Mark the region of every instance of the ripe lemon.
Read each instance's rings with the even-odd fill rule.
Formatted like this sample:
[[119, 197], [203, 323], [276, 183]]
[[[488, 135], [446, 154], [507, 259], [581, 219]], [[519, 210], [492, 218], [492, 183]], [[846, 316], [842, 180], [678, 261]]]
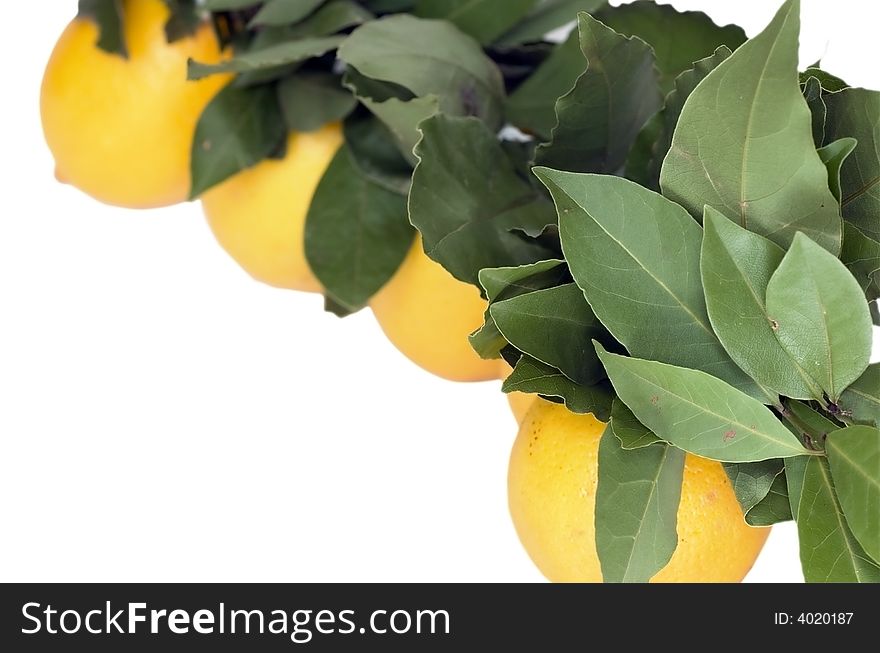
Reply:
[[[516, 530], [527, 552], [544, 575], [554, 582], [601, 582], [602, 576], [594, 540], [594, 513], [597, 472], [598, 445], [605, 426], [591, 415], [575, 415], [563, 406], [544, 401], [536, 401], [526, 416], [512, 450], [508, 477], [509, 506]], [[651, 582], [738, 582], [747, 574], [763, 546], [770, 529], [749, 527], [746, 523], [727, 476], [719, 463], [689, 455], [686, 459], [677, 527], [679, 539], [678, 547], [668, 565], [653, 578]]]
[[98, 47], [99, 29], [93, 21], [79, 18], [72, 21], [58, 40], [45, 71], [41, 93], [41, 114], [45, 139], [56, 161], [56, 177], [106, 203], [132, 208], [160, 207], [187, 200], [190, 186], [190, 155], [195, 127], [203, 109], [229, 78], [219, 74], [194, 83], [186, 80], [188, 57], [206, 63], [218, 62], [224, 56], [211, 26], [205, 23], [192, 35], [168, 44], [164, 28], [170, 13], [163, 0], [124, 0], [124, 37], [129, 58], [107, 53]]
[[455, 279], [439, 264], [428, 257], [424, 252], [421, 239], [417, 237], [402, 264], [393, 277], [370, 301], [370, 306], [386, 336], [409, 359], [427, 371], [447, 380], [466, 382], [499, 379], [500, 368], [498, 360], [482, 360], [469, 345], [468, 336], [483, 323], [486, 302], [475, 287]]
[[518, 424], [521, 424], [533, 404], [541, 398], [534, 394], [519, 392], [512, 392], [507, 394], [507, 397], [510, 408]]
[[265, 160], [207, 191], [202, 197], [203, 208], [209, 225], [221, 246], [255, 279], [276, 287], [320, 293], [322, 287], [313, 274], [305, 258], [304, 239], [305, 221], [316, 187], [343, 141], [340, 124], [333, 123], [314, 132], [290, 133], [285, 158], [278, 160]]

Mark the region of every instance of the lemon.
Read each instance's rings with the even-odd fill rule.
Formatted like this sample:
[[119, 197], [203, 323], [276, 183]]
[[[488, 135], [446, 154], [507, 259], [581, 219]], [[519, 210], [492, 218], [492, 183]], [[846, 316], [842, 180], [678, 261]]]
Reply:
[[195, 127], [204, 108], [229, 78], [219, 74], [194, 83], [186, 80], [188, 58], [207, 63], [219, 62], [224, 56], [211, 26], [203, 23], [194, 34], [168, 44], [164, 29], [170, 10], [162, 0], [124, 0], [124, 35], [129, 57], [107, 53], [97, 46], [99, 31], [94, 21], [78, 18], [71, 22], [59, 39], [46, 67], [41, 90], [41, 115], [45, 139], [56, 161], [56, 177], [107, 203], [135, 209], [171, 205], [187, 199], [190, 186], [190, 155]]
[[[601, 582], [602, 574], [595, 546], [594, 516], [598, 447], [605, 425], [590, 415], [575, 415], [562, 406], [545, 401], [536, 401], [526, 415], [512, 450], [508, 476], [509, 507], [517, 533], [530, 557], [549, 580], [559, 582]], [[770, 529], [749, 527], [746, 523], [727, 476], [719, 463], [688, 454], [685, 464], [680, 506], [677, 514], [678, 546], [669, 564], [653, 578], [651, 582], [738, 582], [747, 574], [763, 546]]]
[[370, 306], [386, 336], [409, 359], [430, 373], [448, 380], [467, 382], [499, 379], [500, 367], [498, 360], [482, 360], [469, 345], [468, 335], [483, 324], [486, 304], [476, 287], [457, 280], [424, 253], [421, 239], [417, 237], [402, 264], [393, 277], [370, 301]]
[[300, 291], [321, 292], [321, 286], [311, 270], [305, 257], [304, 240], [305, 221], [316, 188], [343, 141], [341, 126], [334, 122], [314, 132], [293, 133], [289, 135], [285, 157], [280, 160], [267, 159], [207, 191], [202, 197], [203, 208], [209, 225], [221, 246], [254, 278], [272, 286]]

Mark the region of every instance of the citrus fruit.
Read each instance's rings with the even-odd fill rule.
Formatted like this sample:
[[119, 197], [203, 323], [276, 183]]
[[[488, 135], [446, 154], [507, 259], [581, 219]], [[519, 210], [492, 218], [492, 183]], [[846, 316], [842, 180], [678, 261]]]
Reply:
[[521, 392], [512, 392], [507, 394], [508, 403], [516, 421], [521, 424], [526, 415], [534, 402], [540, 399], [537, 395]]
[[186, 80], [188, 58], [207, 63], [218, 62], [223, 56], [212, 27], [207, 23], [198, 27], [194, 34], [169, 43], [164, 30], [170, 13], [163, 0], [124, 0], [124, 35], [128, 56], [107, 53], [96, 46], [99, 35], [97, 24], [81, 17], [72, 21], [59, 38], [45, 70], [41, 93], [41, 115], [45, 138], [55, 160], [57, 177], [106, 203], [133, 208], [148, 208], [173, 204], [187, 199], [190, 186], [190, 155], [195, 127], [205, 106], [229, 78], [219, 74], [196, 82]]
[[208, 223], [220, 245], [255, 279], [276, 287], [320, 293], [321, 287], [307, 263], [304, 246], [305, 221], [314, 192], [324, 173], [343, 141], [340, 124], [333, 123], [313, 132], [290, 133], [284, 158], [279, 160], [267, 159], [227, 180], [203, 194], [202, 203]]
[[[602, 574], [595, 546], [594, 515], [599, 440], [606, 426], [591, 415], [576, 415], [560, 405], [537, 400], [526, 415], [512, 450], [508, 479], [509, 507], [517, 533], [530, 557], [548, 579], [557, 582], [601, 582]], [[681, 500], [677, 516], [678, 546], [669, 564], [653, 578], [651, 582], [739, 582], [750, 570], [768, 535], [770, 528], [754, 528], [747, 525], [726, 474], [719, 463], [688, 454], [685, 464]]]
[[483, 324], [486, 302], [475, 287], [455, 279], [439, 264], [428, 257], [424, 252], [421, 239], [417, 237], [403, 262], [393, 277], [370, 301], [370, 306], [386, 336], [409, 359], [424, 369], [444, 379], [466, 382], [499, 379], [501, 369], [498, 360], [482, 360], [469, 345], [468, 335]]

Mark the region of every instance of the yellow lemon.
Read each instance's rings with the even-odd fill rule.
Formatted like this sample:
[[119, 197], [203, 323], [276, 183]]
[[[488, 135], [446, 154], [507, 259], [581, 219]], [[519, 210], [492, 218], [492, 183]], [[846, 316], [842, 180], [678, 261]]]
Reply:
[[265, 160], [253, 167], [238, 174], [205, 193], [201, 199], [208, 223], [221, 246], [255, 279], [276, 287], [320, 293], [321, 287], [307, 263], [304, 246], [305, 221], [316, 188], [343, 141], [340, 124], [333, 123], [314, 132], [290, 133], [285, 157], [280, 160]]
[[386, 336], [409, 359], [427, 371], [448, 380], [467, 382], [499, 379], [500, 369], [498, 360], [482, 360], [469, 345], [468, 335], [482, 325], [486, 308], [486, 302], [475, 287], [455, 279], [442, 266], [425, 255], [420, 237], [416, 238], [404, 261], [393, 277], [370, 301], [370, 305]]
[[[544, 401], [536, 401], [526, 415], [511, 454], [508, 483], [510, 511], [518, 534], [527, 552], [544, 575], [554, 582], [601, 582], [602, 576], [594, 540], [594, 514], [597, 473], [598, 444], [605, 426], [591, 415], [575, 415], [563, 406]], [[653, 578], [651, 582], [740, 582], [750, 569], [763, 546], [770, 529], [749, 527], [744, 521], [741, 509], [725, 472], [719, 463], [688, 454], [685, 464], [681, 501], [677, 516], [678, 546], [669, 564]]]
[[205, 106], [229, 78], [219, 74], [194, 83], [186, 80], [188, 57], [206, 63], [218, 62], [224, 57], [211, 25], [202, 24], [194, 34], [168, 44], [164, 29], [170, 12], [163, 0], [124, 0], [124, 35], [129, 57], [106, 53], [97, 46], [98, 27], [92, 20], [74, 19], [62, 34], [48, 62], [41, 89], [41, 112], [44, 135], [56, 162], [56, 176], [103, 202], [131, 208], [146, 208], [170, 205], [187, 199], [190, 186], [190, 156], [196, 123]]
[[507, 397], [510, 408], [517, 422], [521, 424], [526, 415], [534, 402], [541, 398], [534, 394], [519, 392], [512, 392], [507, 394]]

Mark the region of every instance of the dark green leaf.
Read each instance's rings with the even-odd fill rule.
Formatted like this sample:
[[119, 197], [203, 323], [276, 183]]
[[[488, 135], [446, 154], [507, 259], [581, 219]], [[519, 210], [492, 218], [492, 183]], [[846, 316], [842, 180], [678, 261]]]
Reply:
[[532, 393], [565, 404], [568, 409], [579, 414], [593, 413], [599, 421], [607, 421], [610, 417], [612, 394], [609, 386], [605, 383], [589, 386], [580, 385], [573, 382], [556, 369], [524, 354], [516, 364], [513, 371], [503, 382], [502, 389], [504, 393], [517, 392]]
[[334, 37], [310, 38], [286, 42], [258, 50], [253, 50], [217, 64], [203, 64], [190, 60], [188, 66], [188, 78], [193, 81], [214, 74], [228, 72], [244, 73], [269, 70], [300, 62], [310, 58], [317, 57], [337, 48], [344, 41], [344, 37], [332, 36]]
[[765, 497], [746, 513], [745, 518], [747, 524], [754, 527], [771, 526], [775, 524], [792, 520], [792, 516], [785, 475], [781, 472], [775, 479], [769, 491]]
[[515, 25], [533, 9], [538, 0], [505, 0], [503, 7], [499, 7], [497, 0], [417, 0], [415, 10], [417, 17], [448, 20], [465, 33], [471, 36], [484, 45], [488, 45]]
[[329, 73], [309, 72], [302, 72], [283, 79], [278, 86], [280, 104], [289, 130], [300, 132], [313, 131], [328, 123], [340, 121], [353, 111], [358, 102], [350, 91], [341, 86], [339, 77]]
[[518, 25], [505, 34], [498, 42], [502, 45], [509, 46], [540, 41], [549, 33], [570, 23], [575, 23], [579, 12], [593, 13], [606, 4], [606, 0], [541, 0], [535, 10], [530, 14]]
[[840, 393], [864, 372], [869, 362], [872, 344], [872, 330], [870, 314], [861, 288], [846, 268], [839, 260], [803, 234], [798, 233], [790, 249], [768, 283], [766, 307], [776, 337], [792, 359], [835, 401], [840, 397]]
[[848, 525], [866, 553], [875, 561], [880, 561], [880, 429], [858, 425], [839, 430], [829, 435], [826, 445], [827, 454], [837, 493]]
[[513, 125], [527, 133], [535, 135], [539, 140], [548, 140], [556, 123], [555, 110], [557, 99], [572, 90], [579, 76], [586, 70], [587, 64], [580, 48], [578, 30], [574, 30], [565, 42], [560, 43], [542, 65], [511, 94], [507, 102], [507, 118]]
[[827, 110], [824, 100], [820, 81], [815, 77], [809, 77], [806, 81], [803, 88], [803, 94], [811, 113], [812, 123], [812, 131], [815, 145], [818, 148], [823, 145], [825, 137], [825, 125]]
[[412, 172], [412, 168], [400, 153], [388, 128], [376, 118], [367, 114], [355, 116], [346, 121], [344, 125], [345, 140], [361, 172], [373, 182], [401, 195], [408, 195]]
[[562, 247], [574, 278], [583, 291], [594, 312], [611, 333], [632, 355], [705, 370], [764, 400], [768, 399], [730, 358], [713, 332], [707, 313], [699, 271], [702, 229], [682, 208], [660, 195], [620, 177], [567, 173], [541, 168], [534, 171], [551, 191], [559, 213]]
[[777, 458], [765, 461], [744, 463], [724, 463], [723, 466], [729, 478], [735, 494], [744, 514], [761, 502], [769, 493], [777, 477], [783, 473], [784, 461]]
[[661, 186], [665, 195], [688, 209], [695, 218], [701, 218], [706, 203], [741, 225], [787, 248], [797, 232], [803, 232], [835, 255], [840, 251], [841, 221], [837, 203], [828, 188], [827, 172], [816, 151], [812, 134], [812, 117], [799, 88], [797, 70], [799, 21], [799, 1], [787, 0], [766, 30], [743, 45], [709, 74], [690, 95], [682, 113], [661, 172]]
[[757, 234], [743, 229], [707, 205], [704, 220], [704, 231], [700, 266], [708, 313], [714, 331], [733, 360], [758, 383], [788, 397], [807, 399], [821, 395], [821, 390], [809, 374], [792, 359], [777, 340], [765, 302], [767, 286], [773, 274], [783, 259], [785, 252], [779, 246]]
[[313, 14], [301, 22], [286, 29], [289, 36], [295, 38], [326, 36], [334, 34], [351, 27], [362, 24], [374, 18], [372, 13], [353, 0], [332, 0], [322, 6]]
[[327, 0], [267, 0], [251, 21], [249, 27], [286, 25], [298, 22], [305, 18]]
[[802, 84], [807, 84], [810, 78], [814, 78], [819, 82], [822, 89], [825, 93], [835, 93], [850, 87], [845, 81], [834, 75], [816, 66], [810, 66], [805, 71], [800, 74], [800, 80]]
[[845, 161], [853, 151], [857, 144], [856, 139], [845, 137], [832, 142], [818, 150], [819, 155], [828, 172], [829, 186], [836, 200], [841, 202], [841, 169]]
[[830, 433], [840, 429], [839, 425], [818, 412], [808, 404], [800, 401], [787, 401], [785, 405], [787, 411], [786, 416], [789, 420], [794, 422], [791, 427], [795, 432], [801, 436], [801, 440], [810, 443], [810, 448], [823, 450], [825, 437]]
[[196, 0], [163, 0], [170, 10], [171, 14], [165, 26], [166, 39], [171, 43], [192, 35], [202, 23], [202, 17], [200, 9]]
[[351, 310], [361, 307], [389, 280], [405, 257], [412, 243], [413, 233], [407, 219], [405, 197], [378, 185], [361, 173], [348, 147], [343, 147], [339, 151], [318, 186], [308, 213], [305, 232], [305, 248], [309, 265], [330, 296]]
[[704, 457], [725, 462], [751, 462], [800, 455], [806, 452], [797, 439], [764, 405], [717, 378], [700, 371], [651, 361], [610, 354], [597, 344], [597, 350], [616, 392], [640, 421], [660, 438], [680, 448]]
[[362, 0], [367, 7], [373, 12], [379, 14], [383, 14], [405, 12], [410, 12], [414, 8], [416, 0]]
[[556, 103], [557, 125], [553, 128], [551, 143], [538, 147], [536, 160], [540, 165], [575, 172], [617, 173], [621, 171], [642, 127], [663, 106], [652, 51], [642, 40], [623, 37], [587, 14], [579, 14], [580, 47], [587, 62], [587, 69], [577, 80], [573, 89]]
[[282, 147], [287, 137], [287, 131], [274, 88], [270, 86], [240, 88], [230, 85], [219, 92], [206, 107], [199, 120], [194, 137], [191, 160], [192, 182], [189, 198], [194, 199], [213, 186], [225, 180], [238, 172], [254, 165]]
[[490, 306], [490, 313], [498, 329], [507, 341], [519, 350], [547, 364], [557, 368], [574, 381], [584, 385], [591, 385], [605, 377], [604, 369], [596, 356], [592, 341], [596, 339], [612, 347], [611, 338], [593, 313], [579, 288], [573, 283], [532, 292], [494, 303]]
[[634, 450], [623, 450], [609, 425], [601, 438], [598, 453], [598, 480], [596, 492], [595, 521], [596, 546], [604, 581], [646, 583], [670, 561], [678, 542], [676, 527], [682, 484], [685, 455], [683, 451], [662, 443]]
[[639, 37], [651, 46], [656, 56], [657, 67], [661, 73], [660, 83], [664, 93], [671, 91], [676, 77], [684, 71], [690, 69], [695, 62], [709, 55], [722, 45], [732, 50], [737, 49], [747, 38], [741, 27], [733, 25], [717, 26], [709, 16], [701, 12], [689, 11], [680, 12], [670, 5], [661, 5], [651, 1], [641, 1], [615, 7], [606, 7], [595, 16], [605, 24], [622, 35]]
[[848, 416], [857, 421], [872, 425], [880, 428], [880, 363], [874, 363], [867, 368], [863, 375], [845, 390], [839, 402], [839, 407]]
[[806, 582], [880, 582], [880, 568], [869, 558], [853, 535], [840, 507], [828, 465], [824, 459], [814, 457], [807, 461], [797, 516], [803, 572]]
[[94, 21], [98, 26], [99, 36], [97, 43], [98, 47], [108, 53], [127, 57], [128, 53], [125, 41], [124, 26], [124, 8], [122, 0], [78, 0], [78, 16], [88, 18]]
[[504, 89], [500, 72], [475, 41], [445, 21], [424, 20], [407, 15], [396, 15], [367, 23], [356, 29], [339, 50], [338, 57], [367, 77], [381, 81], [392, 82], [410, 90], [418, 98], [434, 95], [438, 98], [440, 110], [452, 116], [476, 116], [483, 120], [493, 129], [501, 126]]
[[556, 221], [552, 205], [518, 174], [493, 133], [479, 120], [472, 118], [457, 118], [439, 114], [421, 123], [423, 138], [415, 150], [420, 162], [414, 172], [409, 204], [410, 220], [422, 234], [426, 253], [460, 280], [477, 284], [479, 271], [485, 268], [524, 264], [551, 258], [555, 254], [539, 243], [513, 231], [517, 229], [539, 229]]
[[730, 56], [731, 50], [725, 46], [720, 46], [713, 55], [695, 62], [692, 68], [681, 73], [674, 81], [674, 88], [666, 97], [664, 107], [652, 122], [656, 122], [658, 131], [650, 140], [650, 153], [644, 167], [643, 177], [631, 176], [628, 171], [628, 177], [654, 190], [660, 191], [660, 174], [663, 161], [671, 146], [674, 132], [686, 100], [701, 81], [723, 61]]
[[203, 3], [206, 9], [213, 12], [216, 11], [237, 10], [242, 9], [260, 4], [260, 0], [204, 0]]
[[880, 297], [880, 286], [877, 282], [877, 275], [880, 270], [880, 242], [868, 236], [853, 224], [846, 222], [844, 226], [844, 239], [841, 259], [865, 293], [867, 300], [871, 301]]
[[[567, 278], [567, 269], [562, 260], [552, 259], [520, 266], [482, 269], [477, 277], [490, 303], [516, 297], [534, 291], [557, 286]], [[484, 324], [468, 338], [472, 347], [483, 359], [498, 358], [504, 348], [508, 346], [508, 342], [499, 330], [489, 310], [486, 310]]]
[[858, 227], [867, 235], [880, 242], [880, 161], [880, 91], [870, 91], [858, 88], [852, 88], [824, 96], [827, 107], [826, 132], [826, 143], [845, 137], [855, 138], [858, 144], [852, 156], [847, 159], [841, 171], [842, 200], [841, 205], [844, 219]]
[[649, 429], [640, 423], [632, 412], [619, 398], [615, 398], [612, 403], [611, 420], [611, 426], [614, 434], [620, 442], [620, 446], [626, 450], [637, 449], [655, 444], [662, 441]]
[[798, 520], [798, 510], [802, 493], [803, 484], [808, 462], [811, 458], [810, 456], [797, 456], [784, 459], [786, 482], [788, 491], [790, 507], [790, 511], [794, 519]]

